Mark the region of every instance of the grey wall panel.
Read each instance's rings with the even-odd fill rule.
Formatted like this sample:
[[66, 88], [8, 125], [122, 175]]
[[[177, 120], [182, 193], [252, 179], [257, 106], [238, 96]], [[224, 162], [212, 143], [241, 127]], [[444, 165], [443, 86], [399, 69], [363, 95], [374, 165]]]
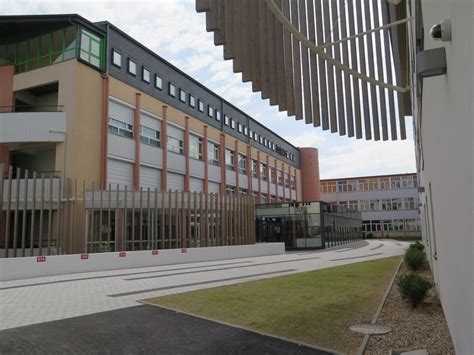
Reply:
[[113, 159], [109, 158], [108, 160], [107, 173], [107, 183], [113, 184], [111, 185], [116, 187], [117, 183], [120, 187], [120, 188], [124, 188], [126, 184], [130, 189], [133, 185], [133, 164], [131, 163]]
[[213, 181], [220, 182], [221, 180], [221, 168], [217, 166], [211, 165], [209, 165], [208, 168], [208, 179]]
[[235, 171], [226, 170], [226, 184], [229, 185], [234, 185], [235, 187], [236, 181], [236, 175]]
[[156, 166], [161, 168], [163, 163], [163, 150], [159, 148], [144, 144], [141, 144], [141, 163], [144, 163]]
[[131, 108], [111, 100], [109, 100], [109, 116], [116, 119], [133, 125], [134, 121], [134, 110]]
[[248, 177], [247, 175], [239, 174], [239, 186], [246, 189], [248, 188]]
[[270, 194], [275, 195], [276, 195], [276, 188], [275, 184], [270, 183]]
[[168, 136], [176, 138], [182, 140], [184, 139], [184, 130], [177, 127], [173, 125], [168, 124]]
[[173, 190], [183, 191], [184, 189], [184, 175], [169, 172], [167, 173], [168, 183], [168, 190]]
[[194, 159], [189, 158], [190, 171], [190, 175], [202, 178], [204, 178], [204, 163], [205, 162]]
[[184, 175], [185, 171], [185, 157], [182, 155], [177, 154], [172, 152], [168, 152], [168, 169], [183, 173]]
[[198, 192], [202, 192], [203, 190], [203, 181], [202, 179], [190, 177], [190, 184], [189, 188], [191, 192], [195, 192], [194, 191]]
[[208, 184], [208, 192], [211, 193], [219, 193], [220, 191], [220, 184], [218, 183], [209, 181]]
[[156, 130], [160, 132], [161, 132], [161, 120], [158, 119], [154, 117], [143, 112], [141, 114], [141, 124], [148, 127]]
[[261, 192], [264, 193], [268, 193], [268, 188], [267, 183], [266, 181], [262, 181], [261, 186]]
[[126, 138], [112, 134], [108, 134], [108, 154], [118, 157], [133, 160], [135, 160], [135, 141], [132, 139]]
[[258, 191], [258, 179], [256, 178], [252, 178], [252, 190], [254, 191]]
[[285, 198], [289, 198], [290, 196], [290, 189], [289, 188], [285, 188]]
[[156, 168], [147, 167], [142, 165], [140, 168], [140, 186], [144, 188], [156, 189], [160, 189], [161, 187], [161, 170]]

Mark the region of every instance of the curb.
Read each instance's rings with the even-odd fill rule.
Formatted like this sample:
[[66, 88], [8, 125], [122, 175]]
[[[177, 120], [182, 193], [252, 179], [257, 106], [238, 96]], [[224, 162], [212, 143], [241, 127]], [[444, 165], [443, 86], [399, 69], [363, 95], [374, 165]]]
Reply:
[[143, 304], [172, 311], [190, 316], [219, 324], [230, 327], [235, 328], [272, 338], [291, 343], [299, 346], [303, 346], [317, 350], [324, 351], [336, 355], [342, 355], [343, 353], [334, 350], [316, 346], [302, 342], [294, 341], [294, 340], [275, 335], [252, 329], [221, 321], [190, 313], [182, 311], [168, 307], [159, 305], [142, 300], [138, 300], [137, 302]]
[[[371, 321], [371, 324], [375, 324], [385, 304], [391, 289], [393, 285], [400, 268], [403, 262], [403, 258], [402, 258], [387, 288], [380, 304], [374, 316]], [[367, 346], [370, 335], [366, 334], [363, 339], [357, 351], [357, 355], [363, 355]]]

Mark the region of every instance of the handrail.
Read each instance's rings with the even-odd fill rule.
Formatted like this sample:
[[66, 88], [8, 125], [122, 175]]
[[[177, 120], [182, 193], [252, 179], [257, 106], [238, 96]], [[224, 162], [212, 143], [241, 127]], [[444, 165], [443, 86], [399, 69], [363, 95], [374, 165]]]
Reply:
[[[23, 112], [63, 112], [64, 105], [15, 105], [11, 106], [0, 106], [0, 113]], [[44, 109], [44, 108], [48, 108], [49, 109]], [[37, 110], [40, 109], [42, 110]]]

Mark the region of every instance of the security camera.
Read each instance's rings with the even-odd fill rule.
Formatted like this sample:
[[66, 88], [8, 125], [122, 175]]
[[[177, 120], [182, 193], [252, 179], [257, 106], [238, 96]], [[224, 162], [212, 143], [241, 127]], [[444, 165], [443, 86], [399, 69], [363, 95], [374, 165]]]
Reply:
[[436, 25], [432, 26], [430, 30], [431, 36], [434, 40], [440, 40], [444, 42], [449, 41], [451, 41], [451, 23], [449, 19], [442, 19], [439, 24], [434, 24]]

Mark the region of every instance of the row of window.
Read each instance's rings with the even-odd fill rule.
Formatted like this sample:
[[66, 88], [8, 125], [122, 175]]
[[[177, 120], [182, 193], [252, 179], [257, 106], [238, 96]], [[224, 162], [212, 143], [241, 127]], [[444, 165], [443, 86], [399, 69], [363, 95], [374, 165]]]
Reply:
[[330, 181], [321, 181], [320, 188], [321, 193], [343, 192], [364, 191], [385, 190], [392, 189], [413, 188], [417, 187], [417, 176], [396, 176], [392, 177], [379, 177], [346, 180]]
[[[224, 115], [224, 124], [232, 129], [245, 136], [250, 138], [271, 150], [276, 151], [276, 145], [268, 139], [251, 130], [246, 126], [236, 121], [227, 115]], [[205, 108], [205, 104], [201, 99], [197, 99], [192, 95], [187, 93], [181, 88], [177, 89], [173, 83], [169, 82], [168, 85], [168, 95], [174, 98], [178, 94], [178, 98], [183, 103], [187, 103], [191, 108], [196, 108], [196, 104], [199, 112], [204, 113]], [[210, 105], [207, 105], [207, 114], [209, 118], [212, 118], [219, 122], [221, 121], [221, 112]], [[122, 55], [118, 50], [114, 49], [112, 51], [112, 64], [122, 69]], [[131, 58], [127, 58], [127, 72], [132, 75], [137, 77], [137, 63]], [[141, 80], [147, 83], [151, 83], [151, 73], [149, 69], [142, 65], [141, 72]], [[154, 87], [162, 91], [163, 87], [163, 80], [156, 72], [154, 75]], [[283, 153], [290, 161], [295, 161], [295, 155], [287, 151]]]
[[338, 205], [363, 212], [364, 211], [371, 211], [394, 210], [412, 210], [417, 208], [416, 201], [414, 197], [406, 197], [404, 198], [397, 198], [379, 199], [363, 200], [341, 201], [337, 203]]
[[[113, 118], [109, 118], [109, 133], [133, 139], [133, 126], [124, 122]], [[283, 186], [283, 181], [286, 188], [296, 189], [295, 176], [291, 176], [291, 181], [288, 173], [269, 167], [270, 171], [270, 179], [271, 183]], [[141, 125], [140, 136], [140, 141], [144, 144], [150, 145], [156, 147], [160, 147], [160, 132], [149, 127]], [[203, 161], [203, 138], [190, 134], [189, 141], [189, 156], [194, 159]], [[168, 135], [167, 151], [182, 155], [184, 154], [184, 144], [183, 140]], [[208, 164], [219, 166], [219, 145], [211, 141], [208, 141]], [[235, 161], [235, 154], [233, 150], [225, 149], [225, 163], [226, 169], [234, 171]], [[239, 152], [238, 157], [238, 170], [240, 174], [247, 174], [247, 157]], [[268, 168], [266, 164], [260, 163], [260, 176], [262, 181], [267, 181], [267, 174]], [[257, 178], [257, 161], [252, 158], [252, 176]]]
[[[282, 198], [279, 198], [275, 195], [269, 195], [262, 193], [261, 196], [262, 203], [266, 203], [267, 199], [268, 196], [270, 200], [270, 203], [274, 203], [283, 202]], [[236, 186], [230, 185], [226, 185], [226, 194], [229, 195], [236, 195]], [[241, 196], [247, 196], [248, 194], [248, 189], [243, 188], [239, 188], [239, 191], [238, 191]], [[255, 203], [259, 202], [258, 201], [258, 192], [256, 191], [252, 191], [252, 196], [254, 200]], [[284, 201], [287, 202], [291, 202], [291, 200], [287, 198]]]
[[384, 232], [395, 231], [420, 231], [419, 225], [416, 219], [395, 219], [393, 220], [368, 220], [362, 221], [362, 231], [367, 232], [379, 232], [383, 230]]

